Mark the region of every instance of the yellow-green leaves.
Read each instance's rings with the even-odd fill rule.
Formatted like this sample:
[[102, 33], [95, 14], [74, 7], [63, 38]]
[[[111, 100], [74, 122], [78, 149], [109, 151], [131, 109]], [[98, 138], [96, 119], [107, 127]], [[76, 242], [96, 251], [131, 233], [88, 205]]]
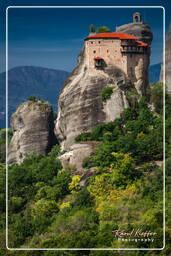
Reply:
[[69, 189], [70, 189], [72, 193], [76, 192], [80, 190], [80, 181], [81, 177], [78, 175], [74, 175], [72, 178], [72, 180], [69, 184]]

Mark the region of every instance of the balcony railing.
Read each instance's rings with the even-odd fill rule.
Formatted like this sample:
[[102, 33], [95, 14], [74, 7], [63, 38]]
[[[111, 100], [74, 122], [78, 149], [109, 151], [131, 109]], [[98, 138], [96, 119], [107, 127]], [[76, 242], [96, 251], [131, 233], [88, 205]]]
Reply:
[[149, 51], [145, 48], [141, 47], [142, 48], [138, 48], [132, 47], [134, 48], [127, 47], [123, 47], [125, 48], [121, 48], [121, 52], [124, 53], [146, 53]]

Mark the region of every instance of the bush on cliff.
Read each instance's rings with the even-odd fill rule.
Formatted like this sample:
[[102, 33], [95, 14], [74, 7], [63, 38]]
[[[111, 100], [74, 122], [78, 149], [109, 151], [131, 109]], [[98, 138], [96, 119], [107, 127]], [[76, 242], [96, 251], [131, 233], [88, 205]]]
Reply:
[[105, 101], [110, 98], [113, 92], [113, 88], [111, 87], [104, 87], [102, 90], [102, 100]]
[[110, 28], [106, 26], [102, 26], [98, 28], [97, 27], [96, 33], [102, 33], [111, 32]]
[[28, 99], [26, 100], [35, 102], [39, 99], [37, 97], [33, 95], [33, 96], [28, 97]]
[[95, 152], [89, 157], [84, 160], [83, 166], [88, 168], [96, 166], [100, 166], [102, 167], [109, 166], [112, 160], [111, 152], [117, 152], [128, 153], [135, 157], [136, 161], [140, 162], [152, 160], [162, 159], [163, 145], [163, 126], [162, 117], [151, 112], [144, 97], [139, 101], [139, 105], [135, 108], [129, 108], [124, 111], [118, 119], [112, 122], [106, 124], [98, 125], [97, 127], [93, 128], [91, 133], [88, 133], [88, 136], [82, 136], [86, 133], [76, 136], [79, 141], [84, 137], [84, 140], [96, 140], [101, 142], [96, 148]]

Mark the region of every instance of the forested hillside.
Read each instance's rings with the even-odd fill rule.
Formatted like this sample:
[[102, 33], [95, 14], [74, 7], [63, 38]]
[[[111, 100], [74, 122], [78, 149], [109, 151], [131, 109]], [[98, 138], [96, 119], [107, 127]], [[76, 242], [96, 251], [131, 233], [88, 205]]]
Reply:
[[[90, 133], [83, 133], [75, 138], [76, 142], [87, 141], [98, 141], [96, 149], [91, 156], [85, 159], [83, 164], [85, 173], [92, 173], [85, 179], [76, 173], [73, 166], [63, 169], [60, 162], [57, 158], [61, 153], [59, 145], [55, 145], [52, 150], [47, 156], [33, 155], [27, 157], [21, 165], [9, 165], [9, 248], [119, 248], [123, 247], [136, 248], [163, 248], [163, 103], [163, 84], [151, 84], [151, 98], [149, 104], [144, 96], [134, 107], [126, 109], [116, 121], [96, 126]], [[69, 256], [73, 255], [106, 256], [120, 256], [131, 255], [142, 256], [169, 255], [170, 251], [169, 244], [171, 237], [171, 231], [169, 227], [171, 220], [167, 215], [171, 209], [171, 203], [168, 199], [171, 195], [170, 173], [171, 169], [171, 97], [166, 94], [166, 174], [167, 178], [166, 201], [166, 233], [167, 245], [164, 251], [89, 251], [8, 251], [4, 248], [1, 255], [38, 255], [58, 255]], [[0, 180], [1, 230], [1, 246], [5, 248], [5, 168], [3, 150], [1, 150]], [[154, 240], [120, 241], [115, 235], [118, 229], [129, 231], [134, 229], [155, 232]], [[4, 131], [0, 132], [0, 147], [4, 147], [5, 140]]]

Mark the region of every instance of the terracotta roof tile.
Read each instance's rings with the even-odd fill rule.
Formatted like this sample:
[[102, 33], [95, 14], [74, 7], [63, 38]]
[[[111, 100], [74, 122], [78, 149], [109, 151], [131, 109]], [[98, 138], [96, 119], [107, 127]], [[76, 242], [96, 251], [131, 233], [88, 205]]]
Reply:
[[96, 33], [93, 35], [88, 36], [86, 39], [94, 39], [98, 38], [96, 39], [105, 38], [110, 38], [125, 39], [132, 39], [136, 40], [137, 42], [137, 45], [140, 46], [146, 47], [150, 45], [141, 41], [137, 41], [139, 39], [139, 38], [129, 34], [123, 33], [109, 32], [107, 33]]
[[145, 47], [150, 45], [141, 41], [137, 41], [138, 46], [142, 46]]
[[93, 58], [97, 60], [103, 59], [104, 58], [98, 57]]
[[87, 39], [100, 38], [112, 38], [127, 39], [137, 39], [139, 38], [132, 35], [124, 33], [108, 32], [110, 33], [97, 33], [93, 35], [88, 36]]

